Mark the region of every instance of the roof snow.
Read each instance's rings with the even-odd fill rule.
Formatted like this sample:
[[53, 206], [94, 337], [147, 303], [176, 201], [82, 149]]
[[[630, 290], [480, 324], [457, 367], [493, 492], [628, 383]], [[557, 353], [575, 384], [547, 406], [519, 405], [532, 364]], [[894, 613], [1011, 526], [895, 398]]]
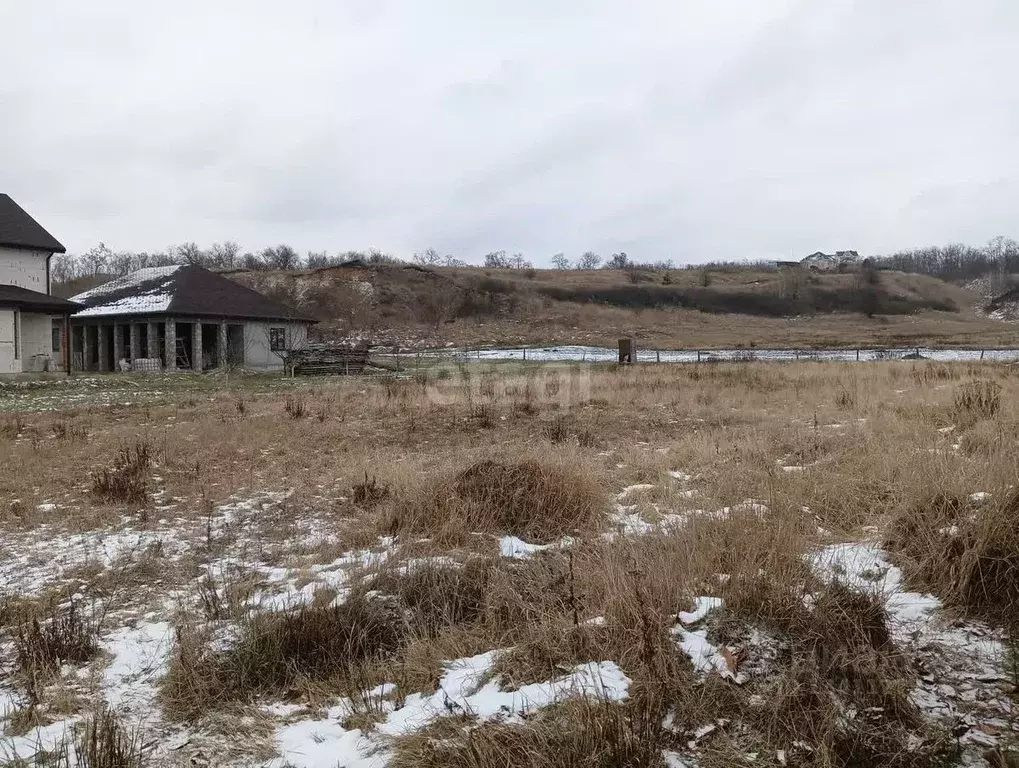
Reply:
[[73, 317], [86, 318], [133, 315], [174, 315], [184, 317], [232, 318], [248, 320], [273, 320], [315, 322], [315, 318], [297, 309], [285, 305], [222, 275], [195, 265], [178, 265], [141, 269], [76, 296], [73, 300], [85, 307]]
[[183, 267], [179, 265], [140, 269], [125, 276], [75, 296], [72, 301], [90, 306], [74, 314], [78, 317], [82, 317], [117, 314], [140, 314], [164, 312], [168, 311], [173, 295], [170, 289], [171, 277]]

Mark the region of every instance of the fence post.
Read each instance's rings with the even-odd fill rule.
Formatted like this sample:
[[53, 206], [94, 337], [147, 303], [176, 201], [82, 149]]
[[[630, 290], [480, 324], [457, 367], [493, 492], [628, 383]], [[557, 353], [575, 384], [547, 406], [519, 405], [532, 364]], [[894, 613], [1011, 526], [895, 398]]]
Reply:
[[701, 354], [700, 350], [697, 350], [696, 354], [697, 358], [697, 362], [700, 363], [701, 361]]
[[856, 361], [859, 362], [860, 358], [860, 351], [858, 348], [856, 351]]
[[527, 359], [527, 348], [524, 348], [523, 351], [523, 360], [526, 361]]
[[984, 359], [984, 354], [985, 350], [982, 349], [981, 352], [980, 356], [980, 360], [983, 361]]
[[660, 357], [660, 351], [656, 350], [656, 362], [659, 363], [661, 362]]

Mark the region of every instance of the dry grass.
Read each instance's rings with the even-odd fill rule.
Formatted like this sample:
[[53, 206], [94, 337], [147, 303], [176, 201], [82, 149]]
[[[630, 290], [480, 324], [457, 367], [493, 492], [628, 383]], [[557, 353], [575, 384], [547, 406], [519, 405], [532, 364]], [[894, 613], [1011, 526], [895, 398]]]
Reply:
[[151, 464], [151, 450], [149, 445], [141, 441], [131, 448], [121, 448], [112, 467], [95, 470], [91, 476], [91, 493], [98, 500], [108, 503], [135, 503], [145, 501], [148, 489], [148, 474]]
[[943, 597], [946, 601], [968, 613], [992, 618], [1014, 627], [1019, 620], [1019, 491], [1008, 491], [986, 503], [972, 503], [955, 496], [939, 494], [906, 510], [893, 521], [886, 543], [889, 548], [898, 553], [906, 573], [914, 583]]
[[63, 609], [54, 604], [49, 607], [48, 615], [32, 617], [15, 626], [14, 639], [18, 673], [32, 688], [37, 679], [55, 674], [64, 663], [74, 664], [87, 662], [96, 656], [99, 650], [98, 637], [98, 621], [87, 616], [77, 601], [71, 601], [68, 607]]
[[[612, 660], [633, 680], [626, 703], [568, 702], [518, 724], [492, 723], [465, 731], [451, 720], [398, 744], [398, 764], [499, 766], [512, 764], [660, 765], [661, 749], [684, 748], [689, 730], [720, 718], [732, 721], [702, 750], [703, 766], [738, 765], [749, 750], [772, 756], [795, 740], [808, 740], [816, 751], [803, 764], [934, 766], [952, 748], [942, 731], [929, 731], [905, 696], [916, 681], [907, 659], [891, 645], [881, 603], [842, 587], [816, 584], [802, 556], [819, 542], [883, 532], [910, 579], [971, 613], [1012, 622], [1007, 606], [1019, 604], [1019, 503], [1008, 491], [1019, 465], [1019, 378], [1009, 366], [894, 363], [860, 365], [755, 363], [590, 368], [585, 366], [438, 368], [416, 378], [296, 382], [300, 390], [240, 395], [228, 387], [187, 403], [60, 415], [68, 430], [87, 429], [87, 441], [58, 436], [52, 414], [26, 415], [0, 439], [0, 497], [18, 501], [18, 514], [0, 511], [13, 530], [30, 530], [41, 522], [72, 531], [121, 521], [118, 495], [95, 494], [80, 469], [138, 439], [150, 447], [145, 481], [176, 504], [166, 515], [197, 522], [205, 534], [172, 569], [155, 550], [138, 581], [180, 588], [197, 599], [183, 614], [161, 701], [167, 716], [191, 721], [249, 711], [246, 704], [283, 699], [321, 703], [342, 695], [363, 703], [350, 722], [367, 727], [381, 716], [364, 694], [382, 682], [396, 682], [395, 699], [434, 689], [446, 660], [507, 647], [493, 673], [509, 688], [558, 677], [582, 662]], [[280, 611], [250, 611], [246, 603], [258, 588], [255, 578], [211, 576], [210, 562], [247, 534], [266, 565], [295, 569], [314, 582], [315, 566], [393, 535], [389, 561], [351, 572], [349, 600], [336, 607], [324, 591], [311, 605]], [[713, 642], [754, 658], [753, 629], [773, 638], [779, 651], [770, 675], [741, 687], [697, 675], [675, 641], [676, 616], [702, 594], [723, 597], [726, 608], [704, 623]], [[298, 489], [279, 509], [255, 511], [247, 529], [204, 527], [218, 503], [256, 489]], [[497, 557], [497, 539], [509, 533], [535, 543], [574, 537], [569, 551], [553, 548], [521, 562]], [[674, 515], [683, 525], [608, 540], [617, 501], [651, 527]], [[292, 554], [297, 522], [311, 515], [336, 541]], [[0, 606], [0, 625], [28, 627], [18, 600]], [[288, 398], [327, 418], [287, 418]], [[906, 750], [911, 731], [925, 736], [923, 749]], [[983, 505], [966, 501], [974, 490], [993, 494]], [[617, 500], [622, 487], [651, 484]], [[863, 713], [847, 724], [844, 712]]]
[[240, 625], [238, 637], [223, 650], [217, 648], [207, 633], [199, 629], [184, 627], [178, 629], [171, 665], [162, 689], [164, 705], [168, 715], [185, 720], [193, 720], [209, 712], [210, 708], [229, 702], [242, 702], [258, 696], [290, 697], [300, 690], [349, 674], [359, 666], [391, 657], [406, 641], [408, 630], [405, 619], [390, 602], [361, 598], [326, 607], [300, 606], [286, 610], [255, 613]]
[[532, 459], [505, 461], [485, 459], [430, 484], [417, 494], [407, 494], [392, 506], [383, 525], [394, 532], [426, 532], [440, 538], [447, 532], [488, 532], [512, 534], [543, 542], [597, 527], [605, 505], [604, 495], [593, 477], [550, 458], [541, 461]]

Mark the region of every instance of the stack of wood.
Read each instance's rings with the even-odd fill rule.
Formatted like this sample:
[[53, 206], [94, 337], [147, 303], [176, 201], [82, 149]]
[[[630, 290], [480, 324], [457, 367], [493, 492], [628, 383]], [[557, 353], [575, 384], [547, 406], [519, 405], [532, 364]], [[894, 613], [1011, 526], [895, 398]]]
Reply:
[[290, 356], [290, 362], [294, 375], [345, 375], [362, 373], [369, 362], [370, 345], [362, 344], [355, 347], [320, 344], [313, 344], [302, 349], [293, 351]]

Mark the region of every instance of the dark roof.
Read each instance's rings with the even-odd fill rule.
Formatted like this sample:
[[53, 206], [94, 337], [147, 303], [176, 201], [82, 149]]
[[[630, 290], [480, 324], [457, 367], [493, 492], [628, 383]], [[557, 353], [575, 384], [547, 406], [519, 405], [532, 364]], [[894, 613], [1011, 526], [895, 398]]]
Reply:
[[94, 317], [136, 315], [170, 315], [261, 320], [290, 320], [317, 322], [313, 317], [269, 298], [228, 278], [198, 266], [185, 265], [142, 269], [71, 298], [85, 307], [74, 315], [81, 318]]
[[55, 314], [72, 313], [80, 308], [79, 304], [67, 300], [13, 285], [0, 284], [0, 307], [13, 307], [21, 310]]
[[54, 253], [66, 253], [65, 247], [59, 242], [36, 221], [7, 194], [0, 193], [0, 247], [12, 247], [38, 250]]

